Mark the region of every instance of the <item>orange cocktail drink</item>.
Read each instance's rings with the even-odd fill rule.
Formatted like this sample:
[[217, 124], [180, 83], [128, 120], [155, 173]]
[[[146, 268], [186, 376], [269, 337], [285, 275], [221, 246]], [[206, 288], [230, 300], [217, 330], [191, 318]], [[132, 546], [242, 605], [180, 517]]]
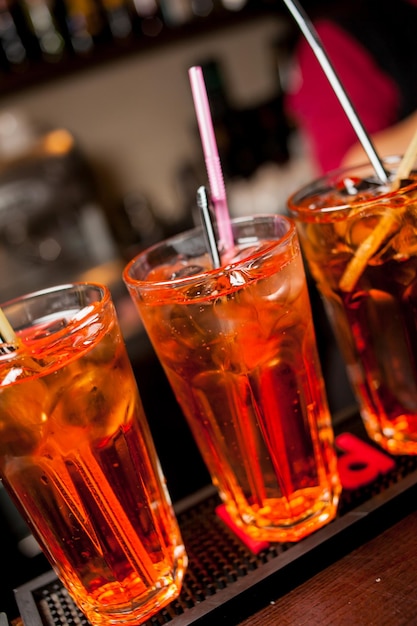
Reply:
[[90, 284], [75, 284], [31, 294], [4, 305], [3, 309], [17, 334], [14, 344], [0, 344], [0, 475], [5, 487], [19, 508], [56, 572], [76, 602], [92, 624], [139, 624], [178, 595], [186, 562], [186, 556], [138, 394], [136, 383], [118, 325], [108, 288]]
[[155, 246], [137, 257], [125, 268], [124, 279], [212, 477], [231, 518], [253, 538], [274, 541], [297, 541], [335, 517], [340, 488], [333, 445], [333, 433], [317, 353], [303, 266], [294, 225], [283, 216], [259, 216], [234, 222], [235, 247], [220, 270], [211, 268], [201, 231], [191, 231]]
[[[368, 165], [332, 173], [299, 191], [289, 201], [290, 211], [296, 220], [302, 245], [312, 274], [322, 295], [352, 383], [369, 436], [392, 454], [417, 454], [417, 177], [414, 172], [397, 186], [379, 184]], [[399, 159], [393, 159], [385, 166], [394, 173]]]

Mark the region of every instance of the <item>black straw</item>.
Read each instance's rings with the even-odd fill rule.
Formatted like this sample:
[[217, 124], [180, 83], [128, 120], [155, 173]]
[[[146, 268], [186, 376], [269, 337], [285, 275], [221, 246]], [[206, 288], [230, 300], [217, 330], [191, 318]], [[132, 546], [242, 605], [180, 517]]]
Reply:
[[221, 266], [221, 262], [216, 240], [213, 222], [209, 206], [207, 191], [205, 187], [202, 186], [197, 189], [197, 204], [199, 208], [203, 226], [203, 230], [206, 242], [207, 248], [213, 268], [218, 268]]

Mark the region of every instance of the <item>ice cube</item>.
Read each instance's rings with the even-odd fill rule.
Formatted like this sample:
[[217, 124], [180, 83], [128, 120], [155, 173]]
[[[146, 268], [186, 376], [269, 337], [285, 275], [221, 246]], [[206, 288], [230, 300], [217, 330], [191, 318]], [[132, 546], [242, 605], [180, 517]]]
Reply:
[[150, 270], [146, 278], [147, 282], [156, 282], [173, 281], [178, 279], [185, 278], [205, 272], [211, 268], [210, 262], [209, 262], [208, 254], [203, 256], [192, 259], [185, 256], [174, 257], [171, 261], [166, 262], [164, 265], [160, 265]]
[[301, 257], [293, 258], [292, 262], [279, 268], [275, 272], [260, 279], [252, 286], [250, 292], [254, 300], [274, 302], [282, 306], [286, 306], [298, 298], [304, 286], [305, 280]]
[[341, 197], [346, 196], [355, 196], [354, 201], [358, 201], [362, 195], [366, 198], [371, 194], [373, 196], [388, 192], [390, 188], [380, 183], [382, 182], [375, 177], [362, 178], [345, 176], [338, 184], [338, 191]]
[[331, 224], [317, 223], [310, 223], [306, 225], [300, 225], [300, 229], [301, 237], [306, 239], [308, 243], [308, 247], [317, 255], [322, 255], [324, 250], [335, 247], [341, 232], [343, 236], [344, 234], [344, 222], [335, 222], [335, 225]]
[[42, 439], [48, 419], [48, 410], [49, 398], [46, 386], [41, 378], [30, 378], [36, 368], [36, 364], [32, 360], [18, 359], [14, 365], [2, 374], [2, 380], [0, 388], [0, 453], [15, 456], [21, 456], [28, 455], [36, 449]]
[[395, 251], [395, 258], [398, 260], [404, 260], [417, 255], [417, 231], [415, 226], [409, 223], [407, 223], [401, 228], [399, 233], [395, 237], [392, 242], [392, 245]]
[[[85, 330], [84, 336], [79, 334], [74, 339], [74, 347], [88, 347], [93, 343], [93, 347], [88, 354], [88, 358], [91, 363], [104, 365], [112, 362], [115, 358], [115, 354], [118, 348], [120, 349], [122, 341], [120, 336], [117, 341], [116, 336], [118, 332], [116, 328], [110, 329], [103, 335], [103, 323], [90, 324]], [[99, 341], [96, 340], [100, 337]]]
[[249, 278], [249, 277], [244, 271], [240, 270], [232, 270], [228, 275], [229, 280], [232, 287], [240, 287], [244, 285], [248, 282]]
[[188, 264], [175, 271], [171, 275], [170, 280], [175, 280], [188, 277], [199, 274], [204, 273], [204, 269], [201, 265], [197, 265]]
[[222, 319], [218, 315], [218, 309], [221, 299], [217, 299], [209, 302], [194, 305], [178, 306], [171, 309], [170, 324], [178, 344], [193, 350], [218, 342], [226, 329]]
[[257, 242], [251, 245], [247, 244], [246, 247], [242, 247], [242, 242], [240, 242], [240, 248], [238, 252], [232, 256], [234, 257], [228, 260], [229, 264], [233, 264], [238, 263], [245, 260], [254, 255], [258, 256], [261, 251], [263, 247], [270, 245], [269, 243]]
[[187, 299], [194, 300], [203, 299], [207, 300], [217, 296], [221, 287], [218, 282], [217, 278], [213, 277], [212, 279], [205, 277], [200, 280], [197, 280], [187, 287], [185, 291], [184, 295]]
[[[358, 248], [375, 230], [381, 219], [387, 215], [387, 207], [383, 205], [378, 205], [377, 207], [373, 207], [372, 210], [358, 212], [352, 215], [347, 221], [346, 238], [346, 243], [354, 249]], [[399, 221], [393, 213], [392, 220], [392, 226], [381, 245], [385, 245], [388, 237], [390, 238], [398, 232]]]
[[58, 423], [85, 427], [90, 421], [90, 408], [94, 405], [94, 413], [97, 419], [97, 414], [100, 413], [100, 406], [104, 407], [105, 402], [103, 392], [97, 387], [96, 378], [91, 370], [86, 370], [80, 369], [79, 373], [72, 378], [65, 376], [62, 381], [64, 384], [57, 393], [57, 402], [55, 406], [53, 416], [55, 420], [59, 414]]

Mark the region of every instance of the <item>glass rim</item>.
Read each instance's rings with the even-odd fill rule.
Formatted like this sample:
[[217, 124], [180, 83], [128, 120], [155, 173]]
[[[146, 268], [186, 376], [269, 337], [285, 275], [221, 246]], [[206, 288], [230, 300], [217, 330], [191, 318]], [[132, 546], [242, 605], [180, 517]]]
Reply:
[[174, 288], [188, 285], [218, 276], [227, 274], [255, 259], [263, 256], [277, 247], [287, 245], [296, 233], [295, 224], [290, 216], [276, 213], [265, 214], [261, 213], [253, 216], [242, 216], [231, 219], [232, 226], [236, 226], [259, 222], [263, 223], [280, 221], [287, 226], [286, 232], [273, 241], [266, 247], [242, 257], [238, 261], [227, 263], [217, 268], [210, 268], [192, 275], [168, 280], [150, 280], [132, 277], [130, 273], [137, 264], [144, 259], [152, 252], [163, 246], [166, 246], [185, 239], [191, 239], [196, 236], [203, 238], [203, 228], [200, 226], [184, 231], [152, 245], [139, 253], [127, 263], [122, 274], [123, 280], [128, 287], [150, 290], [169, 286]]
[[64, 283], [40, 289], [32, 292], [28, 292], [0, 303], [0, 308], [4, 309], [16, 304], [33, 300], [55, 292], [59, 292], [70, 291], [71, 289], [84, 288], [93, 288], [103, 293], [100, 302], [106, 302], [110, 297], [110, 290], [106, 285], [92, 281], [81, 281], [79, 282], [74, 282]]
[[[28, 307], [30, 303], [34, 303], [47, 296], [71, 292], [84, 291], [91, 289], [95, 290], [99, 296], [96, 301], [102, 310], [111, 300], [111, 294], [109, 288], [105, 285], [98, 283], [87, 281], [89, 282], [76, 282], [66, 283], [49, 287], [20, 295], [1, 304], [0, 307], [8, 318], [8, 312], [10, 312], [10, 317], [13, 317], [12, 309], [18, 307]], [[85, 325], [91, 315], [97, 314], [97, 309], [91, 310], [91, 303], [85, 303], [84, 305], [80, 304], [77, 313], [85, 309], [85, 314], [81, 316], [71, 318], [72, 325], [63, 327], [48, 335], [49, 338], [53, 337], [54, 341], [60, 335], [66, 334], [75, 330], [75, 320], [77, 329]], [[0, 361], [6, 360], [20, 351], [16, 347], [19, 342], [2, 342], [0, 346], [6, 350], [2, 355], [0, 352]], [[35, 315], [32, 320], [27, 308], [27, 315], [23, 323], [16, 329], [13, 324], [13, 320], [8, 320], [14, 330], [18, 333], [24, 328], [29, 328], [35, 320]], [[44, 318], [60, 311], [52, 309], [44, 312]]]
[[[328, 193], [335, 189], [337, 183], [343, 175], [363, 172], [367, 171], [374, 173], [372, 166], [369, 162], [363, 162], [358, 164], [334, 169], [308, 182], [288, 197], [287, 202], [287, 207], [291, 217], [295, 217], [304, 218], [308, 216], [311, 218], [326, 214], [347, 212], [362, 206], [365, 209], [376, 202], [384, 202], [397, 195], [407, 193], [417, 187], [417, 180], [392, 190], [389, 186], [379, 194], [370, 198], [360, 198], [341, 204], [335, 204], [330, 206], [313, 208], [299, 205], [300, 201], [324, 193]], [[388, 170], [399, 164], [402, 156], [396, 155], [383, 157], [382, 161]], [[381, 182], [381, 190], [385, 185]]]

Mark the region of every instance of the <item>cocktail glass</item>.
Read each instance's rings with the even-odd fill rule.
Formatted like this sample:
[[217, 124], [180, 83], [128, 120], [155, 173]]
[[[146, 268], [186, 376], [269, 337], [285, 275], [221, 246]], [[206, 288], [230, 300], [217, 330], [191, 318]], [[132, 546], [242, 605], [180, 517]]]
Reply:
[[151, 341], [190, 427], [203, 458], [231, 519], [253, 539], [272, 541], [297, 541], [330, 521], [336, 513], [340, 488], [333, 442], [333, 433], [317, 353], [304, 272], [295, 225], [285, 217], [268, 215], [235, 220], [232, 225], [235, 245], [220, 269], [211, 268], [202, 231], [198, 229], [177, 236], [154, 246], [136, 257], [125, 268], [124, 279]]
[[24, 296], [2, 306], [16, 333], [16, 342], [0, 345], [0, 475], [5, 487], [26, 520], [48, 559], [77, 604], [93, 625], [140, 624], [179, 595], [187, 558], [150, 434], [108, 289], [104, 286], [83, 283], [59, 287]]
[[[309, 268], [321, 294], [337, 340], [344, 358], [350, 380], [369, 436], [386, 450], [394, 454], [417, 454], [417, 176], [413, 173], [399, 185], [383, 185], [376, 181], [370, 165], [358, 167], [333, 172], [301, 189], [289, 199], [289, 211], [296, 221], [301, 242]], [[395, 173], [400, 158], [392, 157], [384, 163], [389, 174]]]

